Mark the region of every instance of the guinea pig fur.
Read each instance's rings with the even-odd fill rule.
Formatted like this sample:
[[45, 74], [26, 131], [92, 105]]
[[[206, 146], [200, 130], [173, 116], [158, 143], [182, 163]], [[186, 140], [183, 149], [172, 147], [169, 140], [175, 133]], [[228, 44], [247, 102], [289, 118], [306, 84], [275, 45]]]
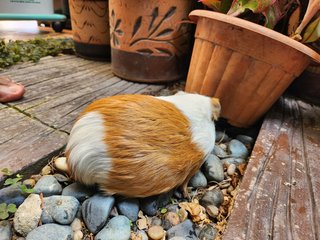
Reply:
[[181, 92], [175, 95], [162, 97], [157, 97], [142, 95], [121, 95], [109, 97], [95, 101], [83, 111], [72, 128], [66, 150], [68, 168], [72, 177], [77, 181], [87, 185], [97, 184], [107, 195], [119, 194], [127, 197], [145, 197], [166, 192], [176, 187], [181, 186], [185, 195], [187, 195], [187, 184], [191, 177], [198, 171], [206, 156], [213, 150], [215, 141], [215, 128], [213, 120], [218, 118], [220, 111], [219, 99]]

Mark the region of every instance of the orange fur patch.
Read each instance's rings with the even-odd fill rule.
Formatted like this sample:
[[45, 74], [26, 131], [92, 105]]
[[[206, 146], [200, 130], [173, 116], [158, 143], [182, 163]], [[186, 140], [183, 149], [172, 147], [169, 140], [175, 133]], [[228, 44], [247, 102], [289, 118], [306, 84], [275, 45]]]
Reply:
[[107, 144], [107, 151], [114, 161], [106, 180], [100, 187], [108, 193], [111, 194], [117, 193], [125, 196], [136, 197], [144, 197], [162, 193], [179, 186], [191, 178], [200, 167], [203, 162], [204, 155], [191, 140], [190, 124], [184, 115], [172, 104], [150, 96], [138, 95], [123, 95], [121, 96], [115, 96], [99, 100], [90, 105], [83, 114], [93, 111], [97, 111], [103, 115], [106, 127], [105, 140]]

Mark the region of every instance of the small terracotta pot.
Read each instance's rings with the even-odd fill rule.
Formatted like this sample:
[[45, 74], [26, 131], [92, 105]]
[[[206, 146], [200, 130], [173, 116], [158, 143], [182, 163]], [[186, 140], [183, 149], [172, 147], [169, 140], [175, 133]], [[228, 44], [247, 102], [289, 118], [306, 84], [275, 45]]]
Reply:
[[231, 124], [237, 127], [248, 127], [255, 123], [272, 105], [286, 89], [290, 84], [308, 65], [312, 58], [320, 63], [320, 56], [316, 52], [302, 44], [274, 31], [248, 21], [223, 14], [202, 10], [195, 10], [188, 16], [197, 23], [195, 41], [185, 91], [198, 93], [219, 98], [222, 106], [221, 116]]
[[109, 28], [108, 5], [108, 0], [69, 0], [69, 4], [74, 43], [77, 55], [84, 58], [96, 60], [110, 60], [110, 37]]
[[192, 41], [192, 25], [181, 22], [188, 19], [188, 15], [194, 5], [193, 1], [179, 0], [165, 0], [161, 1], [155, 0], [121, 0], [109, 0], [109, 10], [111, 41], [112, 69], [115, 74], [120, 77], [132, 81], [152, 83], [173, 81], [182, 78], [186, 76], [191, 53]]

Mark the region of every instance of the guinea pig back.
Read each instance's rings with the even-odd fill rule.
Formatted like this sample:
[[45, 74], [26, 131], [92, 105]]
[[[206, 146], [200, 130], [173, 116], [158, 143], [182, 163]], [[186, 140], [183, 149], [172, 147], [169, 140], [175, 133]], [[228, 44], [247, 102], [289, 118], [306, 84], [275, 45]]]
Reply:
[[[180, 185], [186, 185], [188, 181], [200, 167], [204, 158], [214, 148], [215, 132], [214, 125], [212, 121], [212, 102], [210, 98], [201, 96], [205, 103], [198, 112], [189, 110], [175, 102], [176, 98], [183, 98], [183, 96], [157, 98], [143, 95], [121, 95], [101, 99], [89, 105], [79, 117], [71, 131], [66, 150], [67, 163], [72, 176], [75, 180], [87, 185], [97, 184], [107, 194], [118, 194], [130, 197], [145, 197], [166, 192]], [[194, 113], [202, 116], [195, 116], [196, 120], [192, 119]]]

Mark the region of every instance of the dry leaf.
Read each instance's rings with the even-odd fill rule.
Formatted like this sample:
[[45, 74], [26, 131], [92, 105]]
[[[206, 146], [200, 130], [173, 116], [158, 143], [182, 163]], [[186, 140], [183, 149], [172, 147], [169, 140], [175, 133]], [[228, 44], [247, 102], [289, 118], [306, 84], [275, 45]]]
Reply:
[[142, 240], [142, 236], [138, 233], [133, 233], [132, 231], [131, 236], [131, 238], [129, 239], [134, 240]]
[[147, 219], [145, 218], [140, 218], [142, 219], [138, 219], [136, 222], [136, 224], [139, 230], [143, 230], [148, 228]]
[[245, 163], [241, 163], [243, 164], [238, 165], [238, 169], [240, 173], [241, 176], [243, 176], [246, 169], [247, 164]]
[[196, 201], [192, 202], [181, 202], [179, 205], [181, 208], [186, 210], [191, 216], [193, 222], [200, 223], [198, 222], [205, 223], [209, 223], [211, 222], [208, 217], [206, 213], [205, 208], [202, 206]]

